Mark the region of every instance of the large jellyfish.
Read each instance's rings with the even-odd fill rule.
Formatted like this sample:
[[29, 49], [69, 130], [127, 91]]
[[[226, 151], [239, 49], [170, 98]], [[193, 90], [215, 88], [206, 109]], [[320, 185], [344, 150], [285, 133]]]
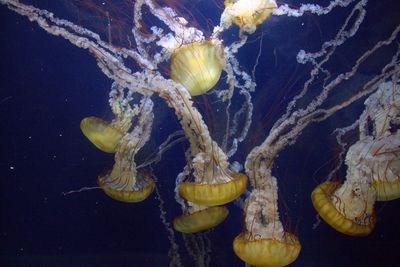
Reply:
[[[400, 194], [399, 179], [400, 138], [399, 125], [399, 115], [400, 85], [395, 81], [389, 81], [381, 84], [378, 90], [365, 101], [365, 109], [359, 120], [360, 139], [350, 147], [346, 155], [347, 174], [345, 182], [341, 185], [328, 181], [319, 185], [312, 193], [313, 204], [321, 217], [331, 226], [338, 231], [348, 235], [357, 236], [367, 235], [374, 229], [376, 218], [374, 211], [374, 204], [376, 200], [390, 200], [398, 198]], [[372, 121], [372, 131], [369, 125]]]
[[330, 225], [337, 230], [345, 234], [355, 236], [363, 236], [369, 234], [375, 226], [375, 216], [373, 213], [373, 207], [376, 197], [375, 191], [372, 187], [368, 175], [363, 175], [361, 166], [364, 166], [363, 157], [371, 148], [371, 143], [372, 139], [368, 139], [357, 143], [350, 148], [346, 157], [346, 161], [348, 168], [346, 178], [346, 182], [342, 185], [338, 187], [338, 185], [330, 182], [326, 182], [318, 186], [312, 193], [312, 202], [321, 217]]

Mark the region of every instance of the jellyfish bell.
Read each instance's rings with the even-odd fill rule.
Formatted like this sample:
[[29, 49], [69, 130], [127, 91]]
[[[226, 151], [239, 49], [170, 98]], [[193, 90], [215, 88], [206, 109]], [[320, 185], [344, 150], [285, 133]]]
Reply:
[[214, 87], [220, 78], [222, 70], [222, 65], [223, 49], [221, 45], [219, 45], [212, 41], [203, 41], [199, 42], [196, 42], [183, 45], [175, 50], [172, 55], [170, 64], [171, 68], [171, 77], [174, 81], [183, 85], [189, 92], [191, 96], [196, 96], [204, 94]]
[[109, 123], [97, 117], [91, 116], [92, 117], [87, 117], [81, 120], [80, 127], [83, 133], [90, 141], [93, 144], [99, 149], [105, 152], [110, 153], [116, 153], [116, 148], [123, 135], [122, 132], [115, 128]]
[[154, 190], [155, 184], [150, 174], [146, 172], [141, 170], [134, 172], [128, 169], [122, 168], [116, 164], [115, 164], [112, 170], [98, 176], [98, 184], [108, 196], [114, 199], [122, 202], [133, 203], [144, 201], [152, 192]]
[[245, 190], [247, 186], [247, 178], [244, 174], [238, 173], [234, 173], [231, 180], [224, 183], [206, 183], [184, 182], [180, 183], [178, 187], [179, 192], [182, 197], [191, 202], [195, 203], [199, 205], [214, 206], [219, 206], [230, 202], [239, 197]]
[[301, 245], [297, 237], [289, 232], [285, 232], [282, 240], [273, 239], [255, 238], [248, 232], [242, 232], [233, 240], [233, 248], [236, 255], [245, 262], [251, 265], [257, 266], [274, 267], [287, 266], [296, 260], [301, 250]]
[[313, 205], [316, 210], [321, 218], [332, 227], [336, 230], [344, 234], [352, 236], [365, 236], [369, 234], [373, 229], [375, 225], [376, 219], [374, 215], [368, 217], [366, 220], [357, 222], [356, 218], [351, 218], [337, 209], [334, 203], [341, 203], [341, 199], [336, 197], [333, 195], [335, 191], [338, 187], [338, 184], [330, 182], [324, 182], [316, 187], [313, 191], [311, 196]]
[[277, 7], [276, 0], [253, 0], [249, 1], [243, 0], [224, 0], [225, 10], [221, 17], [222, 24], [226, 24], [225, 27], [229, 27], [230, 23], [232, 22], [240, 27], [241, 31], [245, 32], [250, 34], [255, 32], [257, 26], [263, 23], [267, 18], [271, 16], [273, 12]]
[[173, 221], [173, 226], [175, 230], [184, 233], [195, 233], [207, 230], [211, 228], [215, 227], [224, 221], [228, 215], [229, 211], [226, 207], [222, 206], [216, 206], [212, 207], [207, 207], [203, 209], [192, 212], [187, 212], [186, 214], [176, 217]]

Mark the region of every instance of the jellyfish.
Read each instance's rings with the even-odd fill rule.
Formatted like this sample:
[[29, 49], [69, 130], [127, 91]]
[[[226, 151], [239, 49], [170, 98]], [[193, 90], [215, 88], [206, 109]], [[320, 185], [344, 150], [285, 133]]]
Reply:
[[221, 205], [228, 203], [237, 198], [241, 195], [246, 188], [247, 184], [247, 177], [240, 173], [231, 173], [232, 180], [221, 183], [212, 183], [211, 179], [207, 184], [207, 177], [211, 174], [204, 174], [202, 180], [199, 179], [199, 182], [181, 182], [179, 185], [179, 192], [181, 196], [187, 200], [200, 205], [214, 206]]
[[120, 141], [123, 135], [119, 130], [115, 128], [107, 122], [97, 117], [91, 116], [83, 119], [80, 124], [80, 127], [84, 135], [99, 149], [105, 152], [111, 153], [115, 153], [117, 145]]
[[[135, 157], [136, 153], [149, 141], [153, 119], [153, 103], [149, 97], [145, 97], [141, 100], [140, 105], [133, 106], [135, 108], [130, 108], [129, 101], [122, 101], [126, 105], [125, 110], [131, 110], [131, 117], [137, 118], [135, 125], [123, 136], [116, 147], [115, 160], [112, 170], [106, 172], [98, 176], [98, 184], [108, 196], [116, 200], [124, 202], [139, 202], [145, 200], [151, 193], [154, 190], [155, 184], [151, 177], [150, 173], [141, 169], [137, 170], [136, 166]], [[111, 98], [110, 102], [120, 102], [121, 99]]]
[[131, 125], [132, 118], [136, 114], [128, 103], [132, 100], [132, 95], [129, 93], [125, 96], [123, 88], [116, 83], [113, 82], [110, 93], [110, 105], [115, 117], [112, 122], [108, 122], [100, 118], [93, 116], [87, 117], [81, 120], [80, 127], [82, 132], [90, 141], [93, 144], [99, 149], [108, 153], [115, 153], [117, 149], [118, 144]]
[[[143, 171], [136, 171], [130, 162], [129, 163], [129, 155], [121, 155], [128, 160], [122, 159], [118, 162], [115, 163], [111, 171], [101, 175], [98, 178], [98, 184], [108, 196], [118, 201], [130, 203], [140, 202], [146, 199], [153, 191], [155, 186], [154, 182], [149, 174]], [[120, 153], [124, 153], [122, 150]]]
[[245, 230], [234, 238], [233, 244], [233, 248], [236, 255], [246, 263], [257, 266], [285, 266], [295, 261], [300, 253], [301, 245], [298, 238], [293, 234], [284, 230], [279, 217], [277, 198], [278, 190], [277, 179], [271, 175], [271, 170], [267, 160], [260, 155], [260, 147], [256, 147], [249, 155], [246, 161], [246, 172], [248, 173], [253, 188], [250, 194], [247, 198], [244, 210], [245, 216]]
[[338, 231], [345, 234], [353, 236], [364, 236], [369, 234], [373, 229], [375, 225], [376, 219], [373, 208], [376, 197], [376, 193], [371, 184], [370, 175], [365, 175], [364, 170], [367, 165], [364, 155], [373, 149], [377, 149], [380, 144], [372, 140], [372, 138], [368, 138], [354, 144], [347, 153], [346, 157], [347, 173], [345, 181], [342, 186], [328, 181], [321, 184], [315, 188], [311, 195], [312, 202], [319, 215], [331, 226]]
[[[137, 105], [132, 91], [126, 91], [124, 87], [115, 82], [111, 86], [109, 97], [109, 102], [115, 118], [109, 123], [99, 118], [93, 116], [84, 118], [81, 122], [80, 126], [83, 133], [94, 145], [104, 152], [115, 153], [115, 162], [111, 170], [103, 171], [98, 177], [97, 181], [98, 187], [85, 187], [78, 190], [72, 190], [62, 194], [65, 195], [78, 192], [100, 188], [110, 197], [118, 201], [131, 203], [140, 202], [146, 199], [155, 188], [155, 184], [152, 178], [152, 174], [143, 168], [149, 165], [148, 161], [143, 163], [138, 168], [136, 164], [135, 157], [136, 153], [149, 141], [154, 116], [153, 111], [153, 103], [149, 96], [144, 96]], [[155, 161], [152, 158], [150, 162]], [[136, 123], [132, 126], [133, 121]]]
[[[155, 184], [150, 174], [142, 170], [136, 170], [135, 165], [131, 163], [132, 149], [127, 147], [131, 137], [128, 133], [121, 141], [121, 145], [116, 154], [116, 161], [111, 171], [109, 171], [98, 176], [98, 184], [108, 196], [118, 201], [131, 203], [140, 202], [146, 199], [152, 192], [154, 190]], [[127, 149], [122, 149], [123, 146]]]
[[[365, 100], [365, 108], [359, 119], [359, 128], [360, 136], [358, 141], [350, 147], [346, 155], [347, 174], [345, 182], [341, 185], [328, 181], [317, 186], [311, 194], [313, 205], [321, 217], [333, 228], [342, 233], [353, 236], [364, 236], [369, 234], [375, 226], [376, 216], [373, 209], [375, 201], [390, 200], [398, 198], [400, 194], [399, 181], [399, 167], [400, 137], [398, 116], [400, 115], [399, 102], [400, 88], [398, 84], [389, 81], [380, 84], [378, 89]], [[372, 121], [372, 129], [368, 126]]]
[[192, 209], [185, 214], [175, 217], [173, 221], [173, 226], [175, 230], [184, 233], [195, 233], [207, 230], [216, 226], [223, 222], [229, 214], [229, 210], [224, 206], [202, 207], [197, 207], [197, 209], [193, 209], [197, 205], [191, 205]]
[[187, 44], [176, 49], [171, 56], [171, 77], [174, 81], [183, 85], [189, 92], [193, 96], [201, 95], [213, 88], [220, 78], [222, 70], [222, 62], [221, 58], [223, 55], [223, 49], [218, 45], [209, 40], [204, 42]]
[[273, 11], [277, 8], [276, 0], [254, 0], [250, 1], [244, 0], [225, 0], [224, 2], [225, 8], [223, 13], [221, 16], [221, 23], [225, 29], [227, 28], [233, 23], [240, 27], [240, 31], [251, 34], [255, 32], [257, 26], [263, 23], [268, 17], [272, 15]]
[[[175, 189], [175, 201], [180, 204], [183, 214], [174, 218], [173, 222], [173, 226], [176, 231], [187, 233], [195, 233], [204, 231], [215, 227], [221, 223], [227, 218], [229, 211], [225, 206], [213, 205], [200, 204], [190, 201], [198, 192], [203, 192], [208, 193], [207, 188], [202, 188], [206, 190], [201, 191], [192, 187], [192, 191], [186, 191], [182, 192], [182, 186], [184, 191], [185, 190], [184, 186], [193, 187], [191, 183], [182, 182], [186, 177], [185, 171], [188, 171], [189, 167], [187, 165], [183, 172], [178, 175], [176, 182], [177, 185]], [[218, 192], [223, 196], [221, 197], [226, 197], [228, 195], [223, 191]], [[209, 194], [214, 200], [218, 195]], [[221, 185], [216, 185], [218, 187], [223, 189]], [[243, 175], [245, 180], [247, 180], [246, 176]], [[215, 188], [215, 185], [210, 186]]]

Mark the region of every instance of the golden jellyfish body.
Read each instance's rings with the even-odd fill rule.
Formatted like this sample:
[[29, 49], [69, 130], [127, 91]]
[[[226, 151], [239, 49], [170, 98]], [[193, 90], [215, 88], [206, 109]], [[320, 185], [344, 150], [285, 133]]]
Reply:
[[331, 182], [324, 182], [316, 187], [313, 191], [311, 196], [313, 205], [316, 210], [323, 220], [336, 230], [344, 234], [352, 236], [365, 236], [369, 234], [373, 229], [375, 225], [376, 220], [375, 216], [369, 217], [368, 222], [364, 224], [359, 223], [356, 221], [347, 217], [337, 209], [333, 203], [333, 201], [340, 202], [341, 200], [333, 196], [333, 194], [339, 185]]
[[171, 60], [171, 77], [174, 81], [183, 85], [189, 92], [193, 96], [201, 95], [213, 88], [220, 78], [222, 70], [222, 65], [223, 49], [221, 46], [217, 45], [211, 41], [207, 41], [203, 42], [196, 42], [184, 45], [176, 49], [172, 55]]
[[109, 123], [97, 117], [92, 116], [84, 118], [81, 122], [80, 125], [81, 130], [86, 137], [99, 149], [105, 152], [110, 153], [115, 153], [117, 146], [123, 135], [122, 132], [115, 128]]
[[247, 186], [247, 178], [244, 174], [238, 173], [234, 173], [231, 180], [225, 183], [221, 183], [211, 184], [203, 183], [183, 182], [179, 184], [179, 192], [182, 197], [189, 201], [199, 205], [212, 206], [217, 206], [225, 204], [230, 202], [239, 197], [245, 190]]
[[263, 267], [276, 267], [287, 266], [296, 260], [301, 250], [301, 246], [297, 237], [291, 233], [285, 232], [282, 240], [270, 239], [259, 239], [251, 238], [250, 234], [246, 232], [243, 232], [234, 239], [233, 244], [233, 248], [236, 255], [245, 262], [251, 265]]
[[149, 174], [140, 171], [136, 173], [128, 170], [119, 168], [118, 166], [114, 166], [112, 171], [98, 177], [98, 184], [108, 196], [118, 201], [130, 203], [134, 203], [143, 201], [151, 194], [154, 189], [155, 185]]
[[229, 210], [223, 206], [216, 206], [214, 207], [208, 207], [204, 209], [176, 217], [173, 221], [173, 226], [175, 230], [184, 233], [195, 233], [207, 230], [216, 226], [223, 222], [229, 214]]

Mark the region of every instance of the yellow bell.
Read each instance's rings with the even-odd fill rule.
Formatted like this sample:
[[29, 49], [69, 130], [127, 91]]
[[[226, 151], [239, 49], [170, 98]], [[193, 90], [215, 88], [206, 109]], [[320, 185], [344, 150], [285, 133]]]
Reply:
[[316, 187], [313, 191], [311, 196], [313, 205], [316, 210], [323, 220], [336, 230], [344, 234], [352, 236], [365, 236], [369, 234], [373, 229], [375, 225], [376, 220], [375, 216], [372, 216], [368, 224], [364, 225], [359, 224], [347, 218], [341, 213], [335, 207], [331, 200], [331, 197], [337, 187], [334, 183], [330, 182], [324, 182]]
[[216, 184], [201, 184], [197, 183], [187, 182], [180, 183], [178, 188], [181, 196], [185, 199], [189, 201], [199, 205], [212, 206], [216, 206], [225, 204], [232, 201], [241, 195], [245, 191], [247, 184], [247, 178], [244, 174], [238, 173], [234, 173], [232, 176], [233, 179], [229, 182]]
[[150, 177], [150, 176], [143, 172], [139, 172], [135, 175], [139, 176], [135, 179], [140, 179], [144, 181], [143, 186], [139, 189], [134, 189], [132, 184], [133, 174], [130, 172], [124, 172], [122, 173], [113, 169], [112, 173], [107, 173], [98, 177], [98, 185], [102, 188], [106, 195], [118, 201], [132, 203], [140, 202], [144, 200], [151, 194], [155, 187], [155, 183]]
[[175, 50], [171, 58], [171, 79], [184, 86], [189, 92], [193, 96], [201, 95], [213, 88], [220, 78], [222, 70], [221, 60], [223, 56], [222, 48], [210, 41], [207, 42], [187, 44]]
[[214, 227], [218, 225], [223, 222], [228, 215], [229, 211], [226, 207], [220, 206], [214, 207], [209, 207], [203, 210], [198, 211], [191, 214], [187, 214], [180, 216], [176, 217], [173, 221], [173, 226], [175, 230], [180, 232], [187, 233], [195, 233], [209, 229]]
[[249, 233], [243, 232], [236, 237], [233, 242], [233, 248], [236, 255], [245, 262], [251, 265], [269, 267], [279, 267], [288, 265], [295, 261], [297, 258], [301, 249], [301, 245], [297, 237], [291, 233], [285, 232], [284, 236], [282, 241], [273, 239], [249, 239]]
[[86, 117], [81, 121], [80, 126], [81, 130], [86, 137], [99, 149], [105, 152], [112, 153], [116, 152], [116, 147], [122, 137], [122, 133], [118, 130], [114, 128], [108, 123], [100, 118], [94, 117]]

